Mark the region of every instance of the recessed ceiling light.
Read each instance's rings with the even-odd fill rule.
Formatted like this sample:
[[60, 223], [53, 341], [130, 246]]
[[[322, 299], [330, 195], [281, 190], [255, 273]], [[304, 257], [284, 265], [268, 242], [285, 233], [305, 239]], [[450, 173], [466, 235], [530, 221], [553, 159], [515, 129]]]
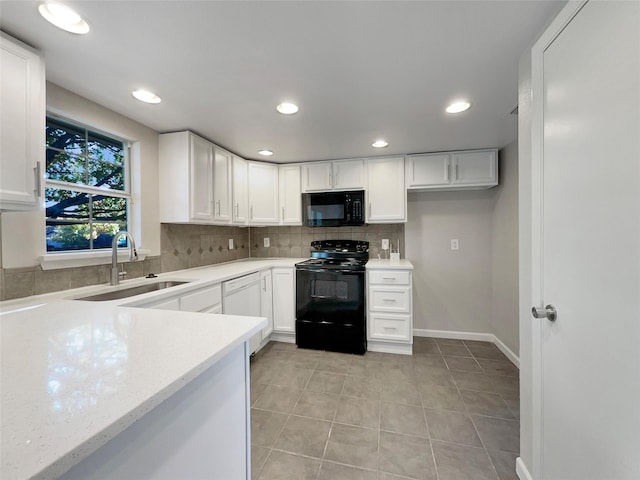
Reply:
[[446, 112], [449, 113], [459, 113], [465, 111], [470, 108], [470, 103], [466, 101], [458, 101], [453, 103], [446, 107]]
[[278, 112], [289, 115], [290, 114], [294, 114], [298, 112], [299, 108], [298, 106], [292, 103], [285, 102], [280, 104], [276, 106], [276, 108]]
[[373, 147], [378, 148], [383, 148], [388, 146], [388, 142], [382, 139], [377, 139], [372, 145]]
[[131, 93], [135, 98], [143, 102], [147, 103], [156, 104], [161, 102], [161, 98], [152, 92], [145, 90], [136, 90]]
[[257, 151], [259, 154], [265, 156], [269, 156], [273, 155], [274, 152], [270, 150], [265, 149]]
[[79, 34], [85, 34], [89, 32], [90, 28], [86, 21], [83, 20], [80, 15], [70, 8], [62, 4], [53, 2], [47, 2], [39, 5], [38, 10], [41, 15], [48, 21], [59, 28], [72, 33]]

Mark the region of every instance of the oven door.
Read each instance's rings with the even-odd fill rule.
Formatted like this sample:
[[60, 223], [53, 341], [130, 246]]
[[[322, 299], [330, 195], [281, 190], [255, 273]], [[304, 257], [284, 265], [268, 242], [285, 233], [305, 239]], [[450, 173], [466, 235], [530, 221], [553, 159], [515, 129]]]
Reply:
[[296, 282], [296, 319], [317, 323], [323, 323], [364, 326], [365, 318], [365, 272], [341, 269], [329, 269], [318, 267], [297, 267]]

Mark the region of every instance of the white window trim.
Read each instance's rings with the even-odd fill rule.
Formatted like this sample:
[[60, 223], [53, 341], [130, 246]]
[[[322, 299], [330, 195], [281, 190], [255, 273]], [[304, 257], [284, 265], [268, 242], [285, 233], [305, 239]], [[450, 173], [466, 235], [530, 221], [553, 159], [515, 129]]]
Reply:
[[[75, 251], [61, 252], [52, 252], [42, 255], [38, 258], [40, 266], [44, 270], [52, 270], [66, 268], [111, 264], [112, 258], [112, 253], [111, 249], [96, 249], [92, 250]], [[118, 248], [117, 259], [118, 263], [129, 262], [129, 248]], [[146, 249], [137, 249], [138, 257], [138, 261], [144, 260], [151, 251]]]
[[[82, 184], [74, 184], [52, 180], [45, 180], [45, 187], [60, 188], [112, 196], [116, 197], [127, 198], [129, 207], [127, 213], [128, 232], [133, 232], [137, 223], [132, 212], [133, 208], [135, 193], [132, 188], [131, 173], [133, 166], [132, 145], [135, 141], [120, 133], [95, 126], [81, 118], [66, 114], [56, 109], [47, 108], [46, 117], [51, 117], [60, 121], [74, 124], [79, 127], [117, 139], [125, 143], [126, 150], [125, 191], [95, 188]], [[46, 239], [45, 244], [45, 253], [38, 257], [38, 262], [43, 270], [50, 270], [110, 264], [112, 260], [112, 249], [95, 249], [91, 250], [46, 252]], [[129, 248], [118, 248], [117, 259], [118, 263], [127, 262], [129, 257]], [[144, 260], [151, 250], [137, 248], [138, 261]]]

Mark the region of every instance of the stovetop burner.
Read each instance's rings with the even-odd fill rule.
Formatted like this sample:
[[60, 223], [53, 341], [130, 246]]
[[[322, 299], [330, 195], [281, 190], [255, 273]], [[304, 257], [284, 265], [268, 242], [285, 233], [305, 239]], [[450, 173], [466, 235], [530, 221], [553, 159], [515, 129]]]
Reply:
[[364, 270], [369, 257], [368, 253], [369, 247], [369, 242], [353, 240], [321, 240], [311, 242], [311, 259], [297, 264], [296, 267], [303, 268], [349, 269], [354, 270]]

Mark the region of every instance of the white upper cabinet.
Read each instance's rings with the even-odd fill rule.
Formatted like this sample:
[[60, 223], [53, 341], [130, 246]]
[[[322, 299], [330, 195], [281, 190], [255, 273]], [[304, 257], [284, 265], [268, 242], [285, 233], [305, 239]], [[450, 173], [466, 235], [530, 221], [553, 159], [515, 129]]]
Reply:
[[332, 179], [332, 162], [315, 162], [302, 165], [302, 183], [304, 192], [323, 191], [330, 190], [333, 188]]
[[480, 151], [460, 152], [452, 154], [452, 184], [463, 186], [485, 186], [489, 187], [497, 185], [497, 150], [486, 150]]
[[242, 225], [248, 224], [248, 217], [249, 213], [248, 202], [248, 162], [240, 157], [234, 156], [232, 162], [233, 167], [232, 176], [232, 223]]
[[371, 158], [366, 161], [368, 183], [366, 192], [368, 205], [366, 211], [367, 223], [377, 223], [406, 222], [406, 204], [407, 200], [405, 188], [404, 157], [390, 157], [386, 158]]
[[301, 210], [301, 182], [300, 165], [279, 165], [279, 195], [280, 225], [302, 225]]
[[45, 67], [44, 60], [36, 51], [0, 31], [0, 171], [0, 211], [39, 210], [42, 205], [41, 198], [43, 194], [43, 174], [45, 146]]
[[213, 144], [190, 132], [186, 131], [159, 135], [159, 152], [160, 222], [183, 222], [210, 223], [214, 220], [213, 209]]
[[492, 149], [482, 150], [451, 152], [432, 154], [411, 155], [406, 157], [406, 182], [408, 190], [445, 190], [490, 188], [498, 184], [497, 149]]
[[278, 200], [279, 193], [278, 188], [278, 166], [274, 164], [258, 162], [248, 162], [249, 223], [252, 225], [276, 225], [279, 223]]
[[426, 154], [424, 155], [418, 155], [407, 157], [406, 176], [407, 188], [427, 186], [448, 186], [450, 183], [449, 169], [450, 169], [450, 154]]
[[191, 189], [190, 214], [191, 219], [196, 220], [213, 221], [213, 145], [209, 142], [192, 134], [190, 137], [190, 173]]
[[364, 189], [366, 184], [364, 162], [361, 158], [353, 160], [343, 160], [328, 162], [315, 162], [302, 165], [302, 191], [308, 192], [334, 190], [359, 190]]
[[229, 153], [215, 146], [214, 151], [214, 179], [213, 188], [214, 210], [214, 218], [217, 223], [229, 223], [231, 220], [231, 187], [232, 155]]

